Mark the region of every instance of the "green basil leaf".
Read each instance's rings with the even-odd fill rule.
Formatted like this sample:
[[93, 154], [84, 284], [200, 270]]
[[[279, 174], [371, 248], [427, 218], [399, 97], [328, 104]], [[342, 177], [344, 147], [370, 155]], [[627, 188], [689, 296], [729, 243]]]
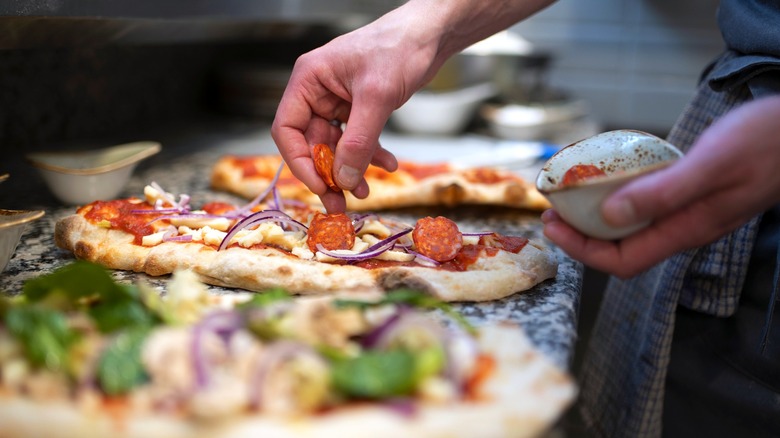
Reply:
[[147, 381], [148, 377], [141, 361], [141, 352], [143, 344], [150, 331], [143, 327], [139, 327], [118, 333], [105, 350], [98, 361], [97, 374], [98, 383], [105, 393], [112, 396], [124, 394]]
[[292, 296], [287, 292], [280, 288], [275, 288], [253, 295], [249, 301], [242, 303], [237, 306], [238, 309], [247, 309], [255, 307], [265, 307], [276, 302], [292, 300]]
[[146, 307], [140, 297], [140, 293], [137, 286], [117, 283], [104, 268], [96, 264], [84, 261], [77, 261], [48, 274], [27, 281], [24, 286], [24, 294], [28, 302], [42, 304], [49, 308], [65, 311], [77, 310], [86, 312], [93, 320], [100, 331], [104, 333], [110, 333], [123, 328], [139, 326], [149, 326], [157, 323], [161, 320], [152, 310]]
[[137, 327], [149, 327], [156, 324], [161, 320], [152, 313], [140, 301], [124, 300], [113, 302], [100, 302], [89, 308], [88, 312], [96, 324], [98, 329], [104, 333], [110, 333], [124, 328]]
[[18, 305], [5, 310], [5, 326], [24, 348], [27, 359], [35, 367], [46, 367], [54, 371], [61, 370], [66, 368], [69, 349], [79, 338], [79, 334], [70, 328], [64, 315], [54, 309], [49, 309], [41, 307], [28, 305]]
[[104, 268], [94, 263], [83, 261], [77, 261], [60, 268], [49, 274], [30, 279], [24, 284], [23, 291], [28, 300], [33, 302], [50, 299], [58, 303], [74, 305], [81, 298], [97, 298], [107, 301], [129, 299], [133, 298], [129, 289], [116, 283]]
[[417, 383], [417, 365], [413, 353], [398, 349], [386, 351], [369, 351], [359, 356], [347, 359], [333, 361], [332, 376], [335, 388], [348, 397], [363, 399], [380, 399], [412, 394]]
[[362, 309], [390, 304], [397, 305], [408, 305], [416, 308], [432, 310], [437, 309], [443, 312], [450, 317], [470, 333], [476, 333], [476, 329], [457, 311], [447, 303], [423, 292], [410, 289], [399, 289], [386, 293], [381, 300], [371, 302], [352, 300], [337, 299], [334, 303], [337, 307], [355, 307]]

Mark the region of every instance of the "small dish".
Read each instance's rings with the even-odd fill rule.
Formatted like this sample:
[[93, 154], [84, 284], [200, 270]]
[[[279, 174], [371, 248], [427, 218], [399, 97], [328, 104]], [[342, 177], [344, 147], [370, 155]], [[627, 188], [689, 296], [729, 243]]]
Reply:
[[[603, 221], [600, 210], [602, 203], [606, 197], [621, 186], [640, 176], [666, 167], [681, 157], [682, 152], [669, 143], [651, 134], [633, 130], [617, 130], [598, 134], [567, 146], [556, 153], [545, 163], [536, 180], [536, 187], [550, 202], [563, 219], [573, 227], [585, 234], [599, 239], [610, 240], [622, 238], [648, 225], [649, 222], [623, 227], [612, 227]], [[584, 180], [570, 185], [562, 185], [563, 177], [569, 169], [578, 164], [597, 166], [607, 175]]]
[[4, 271], [5, 267], [13, 255], [18, 244], [25, 229], [26, 224], [43, 216], [45, 211], [10, 210], [0, 209], [0, 272]]
[[403, 105], [392, 113], [391, 120], [394, 126], [403, 131], [408, 133], [434, 135], [452, 135], [462, 132], [473, 118], [480, 103], [496, 94], [496, 88], [490, 83], [485, 83], [450, 91], [443, 92], [421, 91], [416, 93]]
[[507, 104], [503, 105], [485, 104], [480, 109], [480, 115], [487, 123], [492, 133], [497, 137], [512, 140], [538, 140], [548, 138], [567, 126], [573, 121], [583, 117], [588, 114], [588, 108], [585, 102], [577, 100], [572, 100], [543, 104], [528, 105], [518, 104]]
[[124, 188], [138, 163], [142, 160], [161, 151], [161, 144], [154, 142], [144, 141], [119, 145], [102, 149], [70, 152], [49, 152], [31, 153], [26, 156], [29, 162], [38, 169], [53, 194], [63, 203], [73, 205], [85, 204], [97, 200], [114, 198]]

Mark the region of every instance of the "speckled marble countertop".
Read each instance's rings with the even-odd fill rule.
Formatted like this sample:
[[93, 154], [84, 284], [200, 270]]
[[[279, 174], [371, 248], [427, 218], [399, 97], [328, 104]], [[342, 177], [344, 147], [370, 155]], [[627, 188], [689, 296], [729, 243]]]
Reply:
[[[241, 201], [230, 195], [209, 190], [208, 183], [210, 168], [217, 158], [226, 153], [276, 153], [267, 128], [242, 124], [210, 128], [186, 129], [187, 134], [157, 134], [153, 139], [163, 142], [163, 152], [142, 163], [121, 196], [140, 195], [146, 183], [156, 181], [170, 192], [191, 194], [195, 205], [214, 200]], [[505, 319], [519, 323], [536, 346], [560, 367], [569, 368], [574, 351], [583, 268], [556, 248], [559, 264], [558, 276], [527, 291], [495, 302], [455, 304], [476, 325]], [[20, 243], [0, 278], [0, 291], [11, 296], [20, 293], [25, 280], [49, 272], [74, 260], [73, 255], [56, 247], [53, 242], [54, 225], [57, 220], [74, 212], [75, 208], [59, 204], [46, 190], [37, 174], [17, 157], [11, 157], [9, 169], [0, 168], [0, 173], [11, 173], [9, 180], [0, 185], [0, 208], [46, 210], [44, 217], [28, 225]], [[491, 230], [506, 234], [522, 235], [534, 239], [543, 239], [538, 214], [502, 208], [469, 207], [457, 209], [441, 209], [419, 208], [399, 210], [388, 213], [411, 222], [424, 215], [443, 214], [455, 220], [464, 231]], [[130, 272], [114, 272], [115, 279], [131, 282], [142, 277], [159, 289], [164, 291], [168, 276], [154, 278]], [[227, 289], [212, 287], [214, 293], [231, 293]]]

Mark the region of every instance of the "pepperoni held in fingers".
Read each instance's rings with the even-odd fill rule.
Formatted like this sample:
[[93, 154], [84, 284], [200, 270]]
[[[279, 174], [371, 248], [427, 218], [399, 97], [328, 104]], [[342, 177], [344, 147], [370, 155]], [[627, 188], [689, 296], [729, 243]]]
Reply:
[[352, 249], [355, 241], [355, 229], [351, 219], [345, 213], [325, 214], [317, 212], [312, 219], [308, 229], [307, 245], [312, 252], [317, 252], [317, 244], [321, 244], [326, 250]]
[[333, 175], [334, 153], [327, 144], [314, 144], [312, 151], [312, 158], [314, 162], [316, 171], [330, 189], [339, 192], [343, 190], [335, 183]]
[[417, 252], [423, 255], [439, 262], [445, 262], [454, 259], [461, 249], [463, 245], [462, 235], [456, 223], [449, 219], [441, 216], [435, 218], [429, 217], [422, 218], [418, 220], [412, 233], [412, 237]]

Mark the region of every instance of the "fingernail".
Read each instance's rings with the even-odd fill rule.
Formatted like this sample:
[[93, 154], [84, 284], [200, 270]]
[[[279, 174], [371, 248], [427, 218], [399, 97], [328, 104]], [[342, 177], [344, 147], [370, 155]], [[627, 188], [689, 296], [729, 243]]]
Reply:
[[624, 226], [631, 225], [638, 222], [637, 213], [632, 203], [625, 199], [621, 199], [613, 201], [606, 202], [603, 207], [602, 213], [606, 222], [614, 226]]
[[353, 189], [357, 186], [360, 181], [361, 176], [358, 170], [350, 166], [342, 165], [338, 171], [337, 180], [339, 186], [345, 189], [349, 190]]

